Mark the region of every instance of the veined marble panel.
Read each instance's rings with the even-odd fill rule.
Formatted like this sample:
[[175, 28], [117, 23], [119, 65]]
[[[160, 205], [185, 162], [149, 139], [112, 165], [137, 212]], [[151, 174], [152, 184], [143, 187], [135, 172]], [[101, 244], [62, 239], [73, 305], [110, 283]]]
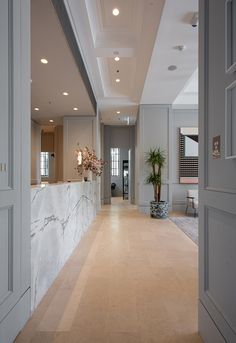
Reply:
[[76, 247], [92, 221], [100, 207], [99, 190], [98, 182], [94, 181], [92, 182], [64, 183], [32, 188], [31, 195], [31, 307], [33, 312], [57, 276], [61, 269]]

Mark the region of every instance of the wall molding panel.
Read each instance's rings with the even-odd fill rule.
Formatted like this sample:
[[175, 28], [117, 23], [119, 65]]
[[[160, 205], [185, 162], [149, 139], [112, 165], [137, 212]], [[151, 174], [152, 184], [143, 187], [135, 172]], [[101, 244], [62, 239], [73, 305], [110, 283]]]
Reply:
[[[235, 108], [234, 99], [235, 74], [232, 73], [234, 66], [234, 59], [228, 60], [233, 38], [228, 36], [232, 34], [232, 21], [236, 23], [236, 10], [232, 11], [232, 6], [235, 1], [230, 1], [199, 0], [199, 29], [200, 45], [199, 62], [200, 66], [199, 77], [199, 157], [199, 270], [199, 332], [205, 342], [224, 343], [236, 343], [236, 305], [235, 296], [236, 282], [234, 262], [236, 258], [235, 244], [236, 240], [236, 185], [235, 180], [236, 166], [234, 158], [236, 154], [233, 138], [236, 129], [234, 115]], [[214, 138], [220, 136], [220, 146], [218, 158], [213, 154], [214, 146]], [[228, 11], [231, 10], [230, 19]]]
[[0, 20], [1, 24], [0, 37], [0, 58], [1, 64], [0, 91], [0, 115], [1, 119], [0, 134], [0, 258], [1, 262], [0, 269], [0, 342], [12, 343], [30, 315], [30, 298], [26, 295], [30, 294], [30, 177], [29, 173], [30, 167], [30, 0], [1, 0], [0, 5]]

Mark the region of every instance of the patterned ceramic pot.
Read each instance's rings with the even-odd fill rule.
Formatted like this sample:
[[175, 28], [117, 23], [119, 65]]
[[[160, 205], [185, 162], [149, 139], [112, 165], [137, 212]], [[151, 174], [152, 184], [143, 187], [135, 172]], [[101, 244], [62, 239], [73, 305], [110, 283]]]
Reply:
[[167, 218], [168, 214], [168, 203], [166, 201], [154, 202], [156, 201], [151, 201], [150, 204], [150, 216], [153, 218], [159, 219], [163, 219]]

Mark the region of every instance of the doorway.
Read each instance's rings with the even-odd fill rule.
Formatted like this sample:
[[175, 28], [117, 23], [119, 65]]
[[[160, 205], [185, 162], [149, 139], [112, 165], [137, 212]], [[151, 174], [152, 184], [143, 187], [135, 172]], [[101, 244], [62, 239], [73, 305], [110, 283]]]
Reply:
[[135, 177], [134, 170], [135, 159], [134, 161], [135, 130], [135, 126], [108, 126], [108, 125], [104, 127], [104, 158], [107, 162], [104, 172], [104, 183], [103, 192], [104, 196], [103, 198], [104, 204], [108, 204], [120, 202], [134, 204], [134, 181]]

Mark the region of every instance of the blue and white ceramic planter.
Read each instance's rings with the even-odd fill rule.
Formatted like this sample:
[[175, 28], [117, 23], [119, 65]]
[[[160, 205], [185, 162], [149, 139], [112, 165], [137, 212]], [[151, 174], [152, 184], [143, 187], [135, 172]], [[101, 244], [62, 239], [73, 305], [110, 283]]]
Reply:
[[168, 214], [168, 203], [166, 201], [154, 202], [156, 201], [151, 201], [150, 204], [150, 216], [153, 218], [159, 219], [163, 219], [167, 218]]

